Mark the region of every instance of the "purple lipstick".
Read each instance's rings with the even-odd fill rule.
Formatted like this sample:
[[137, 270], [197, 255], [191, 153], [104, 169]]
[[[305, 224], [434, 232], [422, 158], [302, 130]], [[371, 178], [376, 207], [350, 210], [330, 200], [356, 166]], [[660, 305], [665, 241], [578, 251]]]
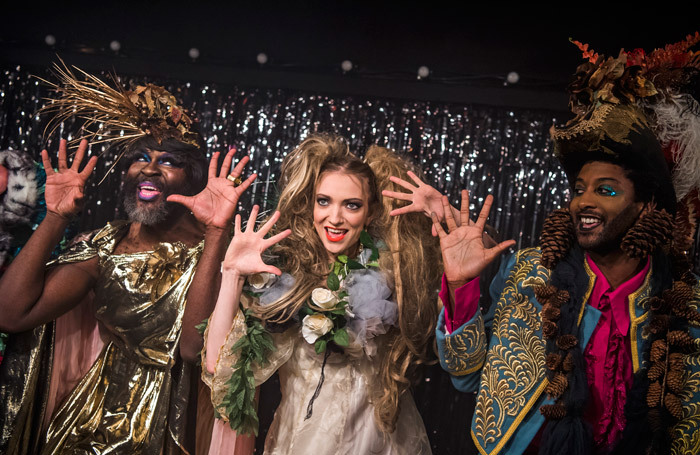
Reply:
[[149, 181], [145, 181], [138, 184], [138, 199], [145, 201], [150, 201], [156, 198], [161, 194], [161, 190], [157, 185]]

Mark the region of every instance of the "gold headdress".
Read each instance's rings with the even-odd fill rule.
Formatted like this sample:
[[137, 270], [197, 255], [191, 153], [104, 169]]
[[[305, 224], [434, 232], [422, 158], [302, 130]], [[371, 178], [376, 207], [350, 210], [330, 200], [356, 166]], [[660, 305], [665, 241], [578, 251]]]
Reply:
[[55, 83], [39, 78], [43, 82], [54, 90], [57, 94], [56, 98], [48, 98], [49, 103], [38, 112], [54, 114], [46, 128], [50, 136], [63, 121], [75, 116], [85, 121], [77, 138], [73, 139], [72, 144], [86, 138], [92, 143], [119, 143], [127, 146], [147, 135], [152, 137], [160, 143], [165, 139], [171, 138], [196, 147], [201, 146], [201, 135], [192, 129], [193, 121], [178, 103], [174, 96], [162, 87], [151, 84], [139, 86], [132, 90], [124, 89], [116, 75], [111, 76], [116, 89], [97, 77], [75, 67], [77, 75], [62, 60], [60, 64], [54, 64], [53, 71], [59, 82]]

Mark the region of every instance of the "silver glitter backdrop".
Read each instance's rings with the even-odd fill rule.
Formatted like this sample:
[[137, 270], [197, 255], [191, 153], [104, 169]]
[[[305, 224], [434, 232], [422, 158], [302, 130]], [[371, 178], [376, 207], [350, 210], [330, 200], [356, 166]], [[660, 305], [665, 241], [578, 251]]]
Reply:
[[[207, 140], [209, 152], [226, 151], [232, 146], [251, 155], [248, 170], [259, 172], [258, 181], [240, 203], [245, 211], [255, 202], [269, 209], [275, 198], [277, 179], [282, 158], [310, 133], [332, 131], [346, 138], [356, 153], [362, 155], [369, 145], [377, 144], [397, 150], [418, 163], [425, 173], [427, 181], [448, 195], [454, 204], [459, 203], [459, 191], [465, 187], [472, 192], [471, 209], [479, 208], [488, 193], [495, 195], [495, 202], [489, 222], [506, 238], [516, 239], [518, 247], [534, 245], [544, 215], [565, 203], [568, 197], [568, 187], [565, 176], [551, 153], [548, 131], [555, 119], [552, 113], [477, 106], [333, 96], [277, 90], [247, 89], [181, 81], [147, 80], [143, 78], [125, 78], [125, 85], [152, 82], [166, 86], [199, 119], [201, 132]], [[27, 150], [38, 160], [40, 151], [45, 145], [54, 154], [57, 137], [43, 138], [46, 120], [35, 115], [49, 93], [25, 68], [15, 67], [3, 71], [0, 86], [0, 147]], [[119, 171], [115, 171], [98, 187], [96, 177], [90, 180], [81, 227], [87, 229], [98, 227], [118, 215]], [[106, 155], [99, 163], [95, 174], [101, 177], [114, 162]], [[69, 138], [78, 129], [79, 124], [65, 124], [57, 134]], [[51, 78], [45, 69], [37, 74], [42, 77]], [[90, 153], [100, 153], [103, 149], [95, 145]]]
[[[276, 198], [276, 183], [282, 158], [310, 133], [332, 131], [344, 136], [360, 156], [370, 144], [377, 144], [395, 149], [420, 164], [429, 182], [448, 195], [454, 204], [458, 203], [460, 190], [467, 187], [472, 193], [472, 209], [480, 207], [487, 193], [496, 196], [489, 222], [506, 238], [517, 239], [518, 247], [535, 245], [544, 216], [568, 201], [568, 187], [565, 176], [551, 153], [548, 130], [554, 121], [554, 114], [540, 111], [511, 110], [492, 107], [335, 96], [277, 90], [239, 88], [182, 81], [147, 80], [143, 78], [128, 78], [125, 83], [151, 82], [165, 86], [199, 118], [201, 131], [209, 144], [209, 152], [226, 151], [232, 146], [251, 155], [249, 170], [259, 172], [258, 183], [242, 198], [241, 207], [245, 213], [255, 202], [269, 209]], [[457, 392], [450, 384], [449, 376], [437, 364], [425, 369], [425, 377], [413, 391], [435, 454], [476, 454], [468, 431], [473, 409], [473, 395]], [[45, 121], [34, 114], [49, 93], [24, 68], [15, 67], [4, 69], [0, 83], [0, 147], [27, 150], [38, 160], [44, 145], [55, 155], [57, 138], [42, 138]], [[99, 186], [95, 177], [88, 184], [86, 205], [76, 230], [94, 229], [119, 216], [120, 171], [115, 171]], [[279, 397], [279, 386], [269, 380], [260, 392], [261, 433], [257, 444], [259, 450]], [[106, 156], [99, 161], [96, 173], [101, 178], [114, 162]], [[75, 124], [65, 124], [57, 134], [69, 139], [79, 126]], [[51, 75], [44, 69], [34, 73], [47, 79]], [[90, 153], [100, 153], [102, 149], [94, 146]], [[481, 288], [486, 288], [489, 280], [483, 279]]]

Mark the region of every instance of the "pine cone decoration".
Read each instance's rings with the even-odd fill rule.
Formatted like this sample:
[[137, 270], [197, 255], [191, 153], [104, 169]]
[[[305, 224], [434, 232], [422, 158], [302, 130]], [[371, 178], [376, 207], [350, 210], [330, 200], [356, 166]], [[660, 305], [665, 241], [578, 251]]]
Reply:
[[669, 368], [675, 371], [678, 370], [683, 370], [685, 367], [685, 355], [681, 353], [671, 353], [669, 356]]
[[665, 301], [662, 299], [658, 297], [651, 297], [648, 301], [648, 305], [650, 309], [657, 312], [661, 312], [665, 313], [666, 305]]
[[649, 380], [654, 381], [658, 380], [664, 375], [665, 371], [665, 363], [658, 361], [652, 364], [647, 373]]
[[681, 274], [680, 280], [692, 286], [694, 286], [697, 282], [697, 280], [695, 276], [691, 271], [691, 263], [689, 260], [687, 267], [687, 271], [686, 269], [682, 275]]
[[660, 382], [657, 381], [650, 384], [647, 391], [647, 403], [648, 407], [653, 408], [660, 404], [662, 391], [662, 387]]
[[671, 393], [667, 393], [664, 398], [664, 405], [671, 415], [677, 419], [681, 419], [683, 416], [683, 409], [681, 400], [675, 395]]
[[546, 364], [547, 368], [551, 371], [555, 371], [559, 368], [562, 359], [560, 354], [556, 353], [549, 353], [546, 357]]
[[676, 393], [680, 392], [682, 390], [684, 383], [684, 375], [682, 370], [680, 371], [669, 371], [666, 377], [666, 384], [669, 390]]
[[665, 358], [667, 349], [666, 341], [662, 340], [657, 340], [652, 343], [650, 354], [650, 360], [653, 362], [659, 361]]
[[557, 373], [552, 379], [548, 385], [546, 389], [546, 393], [553, 398], [558, 399], [565, 391], [568, 386], [568, 381], [566, 376], [561, 373]]
[[558, 332], [558, 328], [555, 322], [545, 320], [542, 324], [542, 332], [544, 337], [548, 339], [554, 338], [557, 334]]
[[669, 319], [667, 315], [657, 315], [652, 318], [649, 324], [649, 329], [653, 334], [657, 335], [661, 333], [665, 333], [668, 329], [669, 325]]
[[544, 405], [540, 407], [540, 411], [547, 419], [552, 420], [559, 420], [566, 416], [566, 409], [563, 405], [555, 404], [553, 405]]
[[686, 308], [688, 301], [692, 300], [694, 296], [694, 292], [691, 286], [681, 281], [674, 281], [671, 289], [668, 289], [663, 292], [663, 298], [668, 305], [673, 309], [680, 308]]
[[667, 244], [671, 238], [673, 219], [665, 210], [652, 210], [640, 218], [630, 230], [625, 235], [621, 244], [621, 249], [631, 258], [644, 258], [654, 251], [660, 246]]
[[562, 363], [562, 368], [566, 373], [571, 372], [574, 368], [574, 363], [573, 356], [571, 352], [569, 352], [565, 358], [563, 364]]
[[561, 349], [566, 351], [577, 345], [579, 340], [576, 336], [569, 334], [563, 335], [558, 338], [556, 342], [557, 346]]
[[559, 290], [555, 295], [551, 297], [550, 302], [553, 306], [558, 307], [562, 307], [560, 306], [570, 300], [570, 296], [567, 290]]
[[692, 198], [695, 197], [693, 193], [687, 195], [678, 203], [673, 232], [673, 238], [672, 249], [675, 255], [679, 255], [691, 249], [694, 242], [694, 235], [697, 224]]
[[663, 420], [660, 412], [658, 408], [654, 409], [651, 409], [648, 414], [647, 417], [652, 431], [657, 431], [663, 428]]
[[543, 318], [544, 318], [551, 321], [557, 321], [560, 317], [561, 313], [560, 309], [551, 305], [548, 304], [543, 308], [542, 313]]
[[693, 345], [693, 338], [686, 332], [679, 330], [675, 330], [677, 331], [672, 331], [667, 333], [667, 339], [670, 345], [682, 347], [687, 347]]
[[673, 308], [673, 313], [677, 316], [684, 319], [697, 322], [700, 321], [700, 315], [697, 311], [692, 308], [687, 306], [683, 307], [678, 306]]
[[564, 208], [553, 211], [545, 220], [540, 237], [540, 244], [542, 252], [541, 257], [541, 264], [546, 268], [551, 269], [567, 254], [573, 243], [575, 237], [573, 223], [568, 209]]
[[534, 287], [534, 293], [537, 300], [544, 305], [558, 290], [557, 288], [551, 285], [542, 285]]

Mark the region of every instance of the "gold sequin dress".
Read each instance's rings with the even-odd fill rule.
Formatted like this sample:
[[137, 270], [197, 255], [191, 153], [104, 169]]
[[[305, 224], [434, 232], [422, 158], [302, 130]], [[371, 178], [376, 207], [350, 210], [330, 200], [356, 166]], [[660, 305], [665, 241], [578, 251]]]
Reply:
[[119, 241], [128, 231], [128, 223], [112, 223], [88, 238], [73, 245], [56, 262], [60, 264], [83, 261], [98, 256], [99, 276], [94, 291], [96, 315], [106, 345], [89, 371], [63, 402], [51, 419], [42, 453], [99, 454], [154, 454], [187, 453], [183, 446], [191, 374], [189, 365], [179, 359], [178, 348], [186, 296], [203, 244], [188, 250], [184, 244], [161, 243], [153, 251], [123, 254], [112, 254]]

